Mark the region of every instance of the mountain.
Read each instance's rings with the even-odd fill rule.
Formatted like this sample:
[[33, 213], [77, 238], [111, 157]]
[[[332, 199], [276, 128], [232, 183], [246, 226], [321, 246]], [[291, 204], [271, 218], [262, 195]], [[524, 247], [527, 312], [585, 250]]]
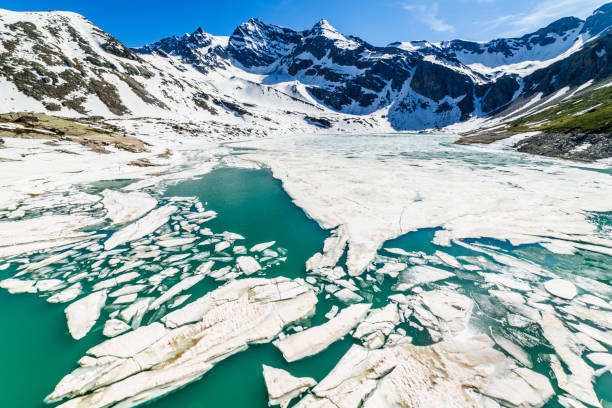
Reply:
[[456, 40], [434, 43], [423, 41], [393, 43], [383, 47], [374, 46], [359, 38], [341, 33], [325, 20], [318, 21], [311, 29], [298, 31], [252, 19], [238, 26], [230, 37], [212, 36], [200, 28], [190, 34], [170, 37], [142, 47], [129, 49], [80, 15], [64, 12], [22, 13], [0, 10], [0, 102], [14, 111], [56, 112], [61, 115], [99, 115], [105, 117], [154, 117], [203, 122], [221, 129], [227, 124], [257, 133], [288, 130], [299, 131], [363, 131], [369, 129], [415, 130], [446, 126], [473, 118], [491, 117], [543, 99], [563, 89], [578, 87], [589, 81], [601, 81], [610, 76], [609, 56], [612, 19], [611, 3], [598, 9], [584, 21], [573, 17], [563, 18], [535, 32], [518, 38], [498, 39], [484, 43]]
[[612, 2], [601, 7], [585, 20], [574, 17], [566, 17], [558, 20], [541, 29], [518, 38], [502, 38], [483, 43], [461, 40], [446, 41], [435, 44], [422, 41], [403, 43], [395, 43], [391, 45], [404, 49], [418, 50], [424, 53], [442, 52], [449, 58], [455, 58], [475, 71], [491, 76], [496, 76], [512, 73], [527, 74], [552, 63], [555, 59], [578, 49], [590, 39], [594, 38], [611, 26]]
[[218, 38], [211, 35], [198, 28], [194, 33], [186, 35], [182, 37], [175, 36], [163, 39], [158, 42], [133, 50], [142, 54], [148, 54], [155, 53], [163, 57], [174, 56], [178, 56], [186, 63], [194, 67], [205, 74], [214, 69], [220, 69], [225, 68], [229, 65], [228, 56], [226, 49], [227, 42], [222, 38]]
[[513, 146], [521, 151], [562, 158], [589, 161], [612, 157], [612, 58], [608, 50], [612, 49], [612, 29], [609, 29], [575, 53], [550, 65], [547, 69], [539, 70], [523, 79], [524, 92], [508, 107], [497, 114], [490, 117], [475, 130], [465, 133], [459, 144], [479, 143], [491, 143], [501, 139], [513, 140]]
[[233, 33], [229, 39], [227, 50], [234, 64], [246, 70], [257, 72], [266, 73], [274, 71], [277, 67], [277, 62], [284, 56], [290, 54], [300, 41], [300, 35], [296, 32], [290, 29], [265, 23], [258, 19], [250, 19], [249, 21], [240, 25]]

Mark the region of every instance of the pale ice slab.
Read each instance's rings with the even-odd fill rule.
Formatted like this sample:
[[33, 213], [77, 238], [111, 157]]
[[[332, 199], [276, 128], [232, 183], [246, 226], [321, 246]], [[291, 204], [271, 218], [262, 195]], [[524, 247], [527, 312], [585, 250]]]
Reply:
[[107, 217], [111, 219], [116, 224], [121, 224], [135, 220], [139, 218], [157, 206], [157, 200], [148, 194], [140, 192], [135, 192], [125, 193], [118, 191], [106, 189], [102, 193], [103, 198], [102, 202], [107, 210]]
[[454, 274], [443, 269], [433, 267], [424, 265], [418, 265], [409, 268], [400, 274], [399, 283], [396, 288], [398, 290], [407, 290], [419, 285], [435, 282], [453, 277]]
[[250, 252], [261, 252], [268, 248], [272, 246], [277, 242], [273, 241], [268, 241], [270, 242], [266, 242], [258, 244], [257, 244], [250, 248]]
[[533, 364], [529, 355], [523, 348], [508, 339], [500, 334], [493, 332], [492, 336], [497, 345], [525, 366], [529, 368], [533, 368]]
[[[407, 344], [372, 351], [359, 346], [352, 346], [330, 373], [305, 397], [297, 404], [296, 408], [319, 407], [368, 408], [391, 407], [443, 407], [456, 408], [496, 406], [493, 400], [497, 400], [510, 407], [541, 407], [555, 393], [547, 378], [528, 369], [518, 367], [501, 353], [493, 348], [493, 342], [485, 335], [469, 335], [459, 337], [429, 346], [415, 346]], [[491, 405], [486, 404], [481, 398], [487, 398]], [[477, 390], [476, 394], [468, 390]]]
[[104, 307], [107, 297], [107, 292], [104, 290], [95, 292], [72, 303], [64, 310], [67, 318], [67, 322], [70, 333], [75, 340], [78, 340], [84, 337], [95, 324], [100, 314], [101, 309]]
[[446, 264], [454, 268], [458, 268], [458, 269], [462, 267], [460, 263], [456, 258], [451, 255], [444, 252], [438, 250], [438, 251], [435, 252], [435, 256], [436, 256]]
[[396, 263], [386, 263], [385, 265], [376, 271], [376, 274], [383, 275], [387, 275], [391, 277], [392, 278], [397, 278], [397, 277], [401, 271], [405, 270], [408, 266], [406, 264]]
[[319, 326], [312, 327], [308, 329], [278, 340], [274, 343], [282, 353], [286, 361], [291, 362], [319, 353], [325, 349], [330, 345], [344, 336], [364, 318], [368, 312], [371, 306], [370, 304], [356, 304], [343, 309], [333, 318], [327, 322]]
[[581, 320], [591, 322], [600, 327], [608, 329], [612, 331], [612, 311], [599, 309], [592, 307], [586, 307], [572, 303], [559, 309], [560, 310]]
[[166, 248], [185, 245], [189, 244], [195, 241], [197, 239], [195, 238], [175, 238], [173, 239], [169, 239], [157, 241], [156, 244], [162, 247]]
[[76, 283], [57, 293], [56, 293], [48, 298], [47, 301], [51, 303], [65, 303], [73, 300], [77, 297], [82, 293], [82, 284], [78, 282]]
[[400, 248], [385, 248], [385, 251], [389, 252], [389, 253], [401, 256], [410, 256], [410, 253]]
[[340, 301], [346, 304], [357, 303], [361, 302], [365, 299], [363, 297], [351, 290], [347, 288], [343, 288], [333, 293], [334, 297], [335, 297]]
[[0, 281], [0, 288], [8, 290], [10, 294], [25, 293], [35, 293], [37, 292], [35, 280], [25, 280], [10, 278]]
[[164, 319], [165, 324], [156, 322], [108, 340], [92, 348], [79, 362], [80, 366], [61, 380], [45, 401], [52, 403], [67, 399], [60, 407], [65, 408], [102, 408], [112, 406], [133, 407], [161, 396], [199, 378], [221, 360], [246, 349], [249, 344], [266, 343], [278, 336], [285, 326], [313, 315], [317, 300], [313, 290], [297, 281], [290, 281], [286, 278], [266, 279], [261, 278], [234, 281], [209, 293], [196, 301], [174, 312], [172, 319]]
[[362, 340], [368, 348], [377, 348], [383, 345], [386, 337], [393, 331], [395, 327], [400, 321], [400, 316], [397, 304], [390, 303], [384, 307], [377, 309], [372, 309], [364, 321], [359, 324], [352, 335], [354, 338]]
[[565, 326], [561, 320], [551, 313], [543, 313], [542, 317], [539, 323], [542, 328], [544, 336], [553, 347], [557, 356], [566, 364], [571, 374], [567, 375], [559, 363], [555, 364], [555, 360], [551, 359], [551, 365], [556, 376], [559, 387], [583, 402], [598, 407], [602, 407], [593, 387], [594, 370], [578, 355], [574, 352], [575, 338], [572, 333]]
[[572, 299], [577, 296], [577, 291], [576, 287], [573, 283], [563, 279], [552, 279], [544, 282], [544, 288], [550, 293], [555, 296], [568, 300]]
[[261, 268], [260, 264], [253, 257], [249, 256], [241, 256], [236, 259], [236, 263], [239, 269], [246, 275], [250, 275], [260, 270]]
[[64, 251], [57, 254], [48, 257], [38, 262], [27, 264], [25, 271], [32, 271], [54, 263], [56, 263], [68, 257], [76, 254], [76, 251]]
[[587, 355], [587, 358], [592, 362], [597, 365], [601, 366], [610, 367], [612, 370], [612, 354], [604, 353], [592, 353]]
[[325, 239], [322, 253], [316, 253], [306, 261], [306, 269], [309, 271], [325, 268], [333, 268], [338, 262], [345, 250], [347, 243], [347, 238], [342, 227], [339, 227], [334, 230], [329, 238]]
[[312, 378], [308, 377], [295, 377], [285, 370], [265, 365], [263, 365], [263, 374], [269, 396], [269, 405], [279, 405], [283, 408], [287, 407], [290, 401], [302, 393], [309, 388], [315, 385], [316, 381]]
[[170, 216], [177, 211], [177, 207], [172, 205], [167, 205], [154, 210], [144, 217], [124, 227], [112, 235], [104, 244], [104, 248], [108, 250], [112, 249], [127, 242], [133, 241], [141, 238], [153, 232], [163, 225], [168, 222]]
[[126, 331], [130, 330], [131, 327], [121, 320], [117, 319], [110, 319], [106, 321], [103, 330], [103, 335], [107, 337], [114, 337]]
[[72, 242], [76, 242], [80, 240], [85, 240], [90, 234], [79, 231], [82, 228], [98, 223], [100, 220], [95, 218], [81, 215], [46, 215], [38, 217], [15, 221], [6, 221], [0, 222], [0, 257], [10, 256], [62, 246]]
[[170, 288], [159, 297], [153, 301], [149, 307], [150, 310], [154, 310], [158, 308], [172, 298], [185, 290], [190, 288], [200, 282], [204, 277], [204, 275], [195, 275], [186, 278], [182, 280]]
[[329, 136], [323, 138], [306, 136], [269, 139], [239, 144], [256, 149], [243, 157], [269, 166], [294, 201], [325, 228], [343, 227], [349, 242], [347, 265], [351, 275], [360, 274], [374, 257], [378, 248], [386, 241], [417, 229], [443, 227], [435, 236], [436, 243], [449, 245], [452, 239], [487, 237], [508, 240], [513, 244], [563, 241], [573, 247], [588, 243], [591, 250], [603, 251], [612, 246], [612, 242], [597, 235], [597, 227], [587, 220], [589, 211], [611, 211], [612, 178], [607, 174], [558, 160], [529, 156], [513, 152], [502, 152], [452, 145], [455, 136], [397, 134], [393, 135]]
[[231, 246], [230, 242], [225, 241], [221, 241], [215, 245], [214, 250], [216, 252], [221, 252], [223, 251]]

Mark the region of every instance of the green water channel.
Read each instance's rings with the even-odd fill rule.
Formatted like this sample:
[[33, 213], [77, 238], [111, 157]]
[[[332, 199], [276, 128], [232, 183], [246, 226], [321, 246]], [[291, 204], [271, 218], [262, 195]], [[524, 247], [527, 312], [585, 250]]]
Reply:
[[[248, 246], [267, 241], [277, 241], [277, 246], [287, 249], [287, 261], [266, 271], [266, 277], [285, 276], [293, 278], [303, 276], [306, 259], [321, 249], [323, 241], [329, 234], [294, 205], [282, 188], [280, 182], [274, 179], [268, 171], [220, 168], [196, 180], [186, 181], [168, 188], [164, 196], [197, 196], [206, 208], [218, 211], [218, 217], [205, 225], [216, 232], [229, 231], [241, 234], [246, 238], [244, 245]], [[104, 340], [101, 334], [103, 318], [83, 340], [75, 341], [69, 335], [63, 310], [67, 305], [46, 303], [43, 299], [31, 294], [10, 295], [4, 290], [0, 290], [0, 325], [3, 329], [0, 339], [0, 407], [44, 407], [43, 400], [61, 378], [74, 369], [77, 361], [88, 349]], [[258, 407], [267, 405], [267, 394], [261, 373], [261, 365], [286, 366], [279, 351], [273, 345], [259, 345], [251, 348], [220, 363], [201, 380], [188, 386], [173, 395], [150, 404], [156, 407]], [[292, 364], [290, 368], [297, 375], [308, 375], [321, 379], [347, 350], [351, 343], [347, 340], [334, 345], [321, 355]], [[312, 323], [320, 323], [331, 306], [322, 298]], [[194, 293], [210, 291], [221, 284], [204, 281], [190, 291]], [[0, 271], [0, 280], [12, 276], [12, 270]]]

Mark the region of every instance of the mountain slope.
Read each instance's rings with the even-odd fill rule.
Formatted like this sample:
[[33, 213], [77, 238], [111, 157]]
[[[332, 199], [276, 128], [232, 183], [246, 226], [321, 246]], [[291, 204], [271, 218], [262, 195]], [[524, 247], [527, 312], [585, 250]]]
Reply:
[[[0, 62], [4, 94], [10, 93], [12, 87], [25, 96], [30, 109], [44, 111], [74, 111], [81, 114], [92, 112], [102, 115], [122, 115], [130, 112], [119, 94], [119, 88], [128, 90], [144, 103], [161, 110], [167, 107], [144, 87], [143, 82], [157, 75], [156, 70], [146, 64], [135, 54], [111, 36], [101, 30], [79, 15], [61, 12], [39, 13], [16, 13], [4, 11], [0, 15], [2, 27]], [[23, 107], [15, 106], [16, 111]]]
[[463, 144], [478, 143], [491, 143], [502, 139], [511, 138], [514, 147], [526, 152], [558, 157], [581, 160], [596, 160], [612, 156], [612, 56], [607, 50], [612, 49], [612, 30], [606, 30], [596, 39], [574, 54], [532, 74], [523, 79], [525, 91], [512, 105], [490, 119], [488, 124], [475, 131], [466, 133], [459, 143]]
[[472, 118], [494, 115], [507, 109], [511, 111], [538, 95], [543, 98], [566, 87], [577, 87], [590, 80], [600, 80], [609, 75], [607, 29], [612, 23], [612, 3], [600, 8], [585, 21], [570, 17], [559, 20], [531, 34], [518, 38], [479, 43], [456, 40], [436, 44], [425, 42], [395, 43], [385, 47], [376, 47], [356, 37], [343, 35], [323, 19], [308, 30], [297, 31], [252, 19], [236, 28], [230, 37], [215, 37], [199, 29], [191, 34], [166, 38], [152, 44], [130, 50], [78, 14], [58, 12], [20, 13], [0, 10], [0, 102], [14, 110], [53, 112], [63, 115], [142, 116], [201, 121], [220, 127], [225, 123], [259, 132], [290, 130], [362, 131], [370, 128], [403, 130], [425, 129], [444, 126]]
[[[324, 108], [266, 85], [259, 84], [256, 79], [231, 66], [225, 51], [226, 41], [209, 35], [200, 30], [187, 38], [171, 38], [137, 50], [131, 50], [78, 14], [63, 12], [22, 13], [0, 10], [0, 105], [7, 111], [34, 111], [68, 116], [139, 117], [150, 117], [187, 122], [196, 121], [205, 123], [204, 131], [225, 132], [238, 132], [255, 135], [289, 129], [305, 131], [314, 128], [304, 118], [318, 116]], [[295, 117], [289, 117], [287, 111], [295, 112]]]
[[577, 50], [589, 40], [597, 36], [611, 26], [612, 2], [597, 9], [584, 21], [575, 17], [568, 17], [562, 18], [541, 29], [518, 38], [502, 38], [483, 43], [461, 40], [446, 41], [436, 44], [424, 42], [398, 43], [392, 45], [406, 49], [417, 49], [424, 53], [441, 52], [450, 58], [455, 58], [472, 69], [494, 78], [509, 74], [519, 74], [523, 76], [553, 63], [560, 57], [566, 56]]
[[476, 131], [465, 133], [457, 143], [462, 144], [482, 143], [487, 144], [499, 142], [524, 152], [568, 159], [589, 161], [612, 157], [612, 80], [605, 82], [590, 82], [568, 94], [538, 106], [532, 107], [528, 110], [489, 124]]

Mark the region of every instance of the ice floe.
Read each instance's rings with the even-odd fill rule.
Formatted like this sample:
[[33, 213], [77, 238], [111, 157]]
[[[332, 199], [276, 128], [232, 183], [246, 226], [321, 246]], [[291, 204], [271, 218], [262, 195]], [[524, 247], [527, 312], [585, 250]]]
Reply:
[[295, 202], [325, 228], [335, 228], [341, 225], [348, 240], [347, 267], [351, 275], [361, 274], [385, 241], [422, 228], [443, 228], [435, 232], [435, 243], [449, 245], [453, 239], [487, 237], [510, 241], [514, 245], [530, 243], [562, 243], [574, 250], [587, 243], [591, 250], [606, 252], [612, 245], [612, 240], [597, 235], [596, 228], [588, 219], [588, 211], [612, 211], [612, 202], [609, 198], [612, 182], [609, 175], [569, 163], [505, 152], [491, 152], [453, 145], [453, 135], [364, 135], [357, 139], [339, 135], [322, 138], [315, 136], [273, 138], [238, 144], [253, 149], [242, 157], [268, 166]]
[[180, 246], [189, 244], [195, 241], [197, 239], [193, 237], [189, 238], [180, 238], [170, 239], [159, 241], [155, 243], [160, 246], [165, 248], [172, 247]]
[[168, 222], [170, 216], [177, 211], [177, 207], [172, 205], [167, 205], [154, 210], [144, 217], [124, 227], [115, 233], [104, 243], [104, 249], [109, 250], [128, 242], [137, 240], [153, 232]]
[[370, 304], [355, 304], [347, 307], [341, 310], [337, 315], [327, 322], [319, 326], [312, 327], [308, 329], [278, 340], [274, 344], [282, 353], [286, 361], [291, 362], [319, 353], [333, 343], [349, 333], [365, 316], [368, 312], [371, 306]]
[[196, 275], [185, 278], [170, 288], [159, 297], [153, 301], [149, 307], [150, 310], [155, 310], [163, 304], [185, 290], [190, 288], [199, 282], [205, 277], [202, 275]]
[[412, 288], [423, 284], [435, 282], [453, 277], [454, 274], [443, 269], [422, 265], [418, 265], [409, 268], [402, 273], [399, 280], [399, 283], [396, 288], [399, 291], [408, 290]]
[[386, 251], [389, 253], [402, 256], [410, 256], [410, 253], [400, 248], [385, 248], [385, 252]]
[[339, 227], [333, 230], [329, 238], [324, 241], [324, 245], [322, 253], [315, 253], [306, 263], [306, 269], [310, 271], [326, 268], [333, 268], [338, 262], [345, 250], [347, 243], [347, 238], [342, 227]]
[[263, 365], [263, 374], [269, 396], [269, 406], [279, 405], [283, 408], [288, 407], [290, 401], [301, 394], [308, 389], [316, 384], [315, 379], [308, 377], [295, 377], [288, 372], [284, 370], [265, 365]]
[[69, 302], [73, 300], [79, 296], [82, 292], [82, 285], [78, 282], [65, 289], [47, 298], [47, 301], [51, 303], [64, 303]]
[[519, 367], [492, 347], [493, 343], [486, 335], [472, 335], [448, 340], [431, 346], [415, 346], [406, 344], [375, 350], [370, 350], [356, 345], [350, 348], [330, 373], [312, 389], [312, 391], [295, 406], [299, 408], [314, 407], [372, 408], [383, 407], [461, 407], [498, 406], [496, 400], [509, 407], [542, 407], [555, 392], [547, 378], [526, 368]]
[[391, 277], [392, 278], [397, 278], [400, 272], [406, 269], [407, 265], [406, 264], [396, 263], [387, 263], [381, 268], [376, 270], [376, 274], [383, 275], [387, 275]]
[[114, 224], [123, 224], [138, 219], [153, 209], [157, 206], [157, 200], [148, 194], [140, 192], [136, 192], [124, 193], [119, 191], [106, 189], [102, 193], [103, 198], [102, 202], [107, 210], [107, 217], [111, 219]]
[[266, 242], [255, 245], [254, 246], [250, 248], [250, 252], [261, 252], [268, 248], [272, 246], [277, 242], [273, 241], [268, 241], [270, 242]]
[[593, 406], [602, 407], [596, 395], [592, 383], [594, 375], [594, 370], [578, 355], [572, 349], [575, 343], [574, 336], [554, 314], [544, 312], [539, 323], [542, 328], [544, 336], [553, 347], [557, 356], [565, 363], [571, 374], [566, 374], [564, 369], [558, 361], [555, 355], [551, 356], [551, 366], [556, 377], [558, 386], [581, 401]]
[[[571, 253], [577, 249], [610, 246], [604, 234], [594, 235], [595, 224], [585, 224], [585, 213], [606, 208], [594, 184], [605, 190], [608, 182], [593, 172], [591, 181], [577, 169], [569, 169], [558, 163], [545, 163], [537, 174], [526, 168], [532, 163], [500, 162], [492, 177], [484, 177], [486, 165], [473, 158], [469, 164], [447, 162], [446, 154], [416, 159], [409, 168], [393, 157], [383, 160], [398, 166], [391, 172], [371, 156], [363, 158], [379, 177], [371, 177], [340, 156], [338, 162], [352, 171], [337, 167], [339, 182], [314, 174], [315, 189], [300, 184], [300, 177], [310, 177], [314, 169], [291, 168], [285, 176], [279, 169], [295, 165], [275, 157], [267, 161], [294, 199], [331, 234], [320, 253], [308, 259], [306, 279], [240, 279], [251, 274], [264, 275], [269, 267], [287, 256], [272, 240], [247, 249], [240, 234], [201, 227], [217, 215], [193, 197], [157, 198], [160, 206], [146, 215], [119, 207], [127, 192], [109, 204], [110, 189], [98, 196], [76, 197], [83, 202], [68, 215], [45, 215], [0, 223], [0, 256], [22, 255], [20, 259], [9, 258], [2, 267], [15, 275], [0, 282], [10, 293], [34, 293], [52, 303], [75, 302], [75, 332], [83, 336], [94, 326], [103, 326], [102, 334], [112, 338], [90, 349], [75, 371], [63, 379], [48, 401], [68, 400], [62, 407], [134, 406], [156, 398], [201, 377], [220, 360], [255, 343], [275, 341], [289, 361], [316, 354], [346, 335], [358, 353], [353, 366], [345, 366], [346, 377], [332, 386], [328, 375], [298, 406], [400, 406], [407, 401], [414, 406], [540, 407], [553, 393], [549, 380], [531, 370], [533, 363], [566, 393], [557, 397], [562, 404], [594, 404], [593, 380], [609, 369], [612, 287], [594, 274], [553, 273], [532, 260], [543, 256], [531, 247], [522, 248], [529, 262], [502, 248], [502, 243], [464, 242], [460, 238], [490, 236], [514, 244], [539, 242], [546, 248]], [[419, 228], [435, 227], [434, 250], [424, 249], [379, 248], [388, 239]], [[280, 371], [272, 374], [285, 387], [269, 393], [272, 400], [306, 392], [314, 383], [293, 388], [295, 376]], [[309, 328], [317, 297], [326, 299], [327, 323]], [[86, 310], [76, 306], [92, 294], [106, 292], [109, 300]], [[546, 190], [536, 177], [551, 181], [553, 176], [561, 178], [562, 194]], [[573, 195], [594, 194], [593, 203], [568, 196], [575, 172], [580, 185]], [[482, 184], [491, 196], [470, 197], [465, 191]], [[575, 286], [549, 289], [560, 276]], [[230, 282], [202, 296], [197, 291], [225, 281]], [[107, 229], [92, 234], [81, 229], [96, 223]], [[145, 180], [122, 190], [132, 191], [155, 184]], [[534, 212], [521, 204], [514, 214], [511, 203], [527, 199]], [[25, 205], [9, 217], [30, 217]], [[438, 245], [460, 245], [461, 256]], [[554, 347], [537, 354], [532, 350], [539, 345]], [[446, 173], [457, 164], [460, 177]], [[367, 310], [362, 302], [375, 303], [377, 308]], [[348, 246], [347, 264], [339, 264]], [[39, 232], [36, 222], [49, 223]], [[489, 333], [494, 341], [473, 332]], [[15, 237], [4, 235], [4, 224]], [[252, 151], [244, 156], [269, 155]], [[357, 304], [339, 310], [341, 304]]]
[[67, 319], [68, 328], [73, 338], [78, 340], [84, 337], [94, 325], [98, 319], [101, 310], [105, 305], [107, 297], [107, 293], [104, 289], [90, 294], [72, 303], [66, 307], [65, 312]]
[[6, 257], [63, 246], [72, 243], [86, 240], [92, 234], [79, 230], [99, 222], [97, 218], [81, 215], [43, 215], [43, 216], [16, 221], [0, 221], [0, 257]]
[[[290, 281], [284, 278], [270, 279], [235, 280], [174, 312], [165, 319], [166, 325], [156, 322], [110, 339], [89, 350], [87, 355], [80, 360], [80, 366], [61, 380], [54, 390], [47, 398], [46, 402], [56, 402], [69, 398], [61, 407], [66, 408], [84, 407], [99, 408], [117, 405], [124, 407], [132, 407], [166, 394], [199, 378], [217, 362], [231, 355], [244, 350], [252, 343], [264, 343], [273, 340], [286, 325], [309, 316], [313, 313], [317, 300], [312, 290], [305, 287], [303, 291], [295, 291], [295, 285], [282, 285]], [[283, 290], [285, 286], [298, 295], [291, 296]]]
[[378, 348], [383, 346], [387, 337], [391, 334], [395, 327], [400, 321], [400, 315], [396, 304], [391, 303], [384, 307], [379, 309], [372, 309], [368, 315], [357, 327], [351, 336], [362, 341], [368, 348], [373, 349]]
[[544, 282], [544, 288], [550, 293], [555, 296], [565, 299], [572, 299], [578, 295], [577, 290], [574, 284], [566, 280], [562, 279], [552, 279]]
[[103, 335], [107, 337], [114, 337], [118, 335], [131, 329], [131, 327], [127, 324], [121, 320], [117, 319], [111, 319], [106, 321], [103, 330]]
[[245, 275], [250, 275], [260, 270], [261, 268], [260, 264], [253, 257], [249, 256], [241, 256], [236, 259], [237, 266]]

